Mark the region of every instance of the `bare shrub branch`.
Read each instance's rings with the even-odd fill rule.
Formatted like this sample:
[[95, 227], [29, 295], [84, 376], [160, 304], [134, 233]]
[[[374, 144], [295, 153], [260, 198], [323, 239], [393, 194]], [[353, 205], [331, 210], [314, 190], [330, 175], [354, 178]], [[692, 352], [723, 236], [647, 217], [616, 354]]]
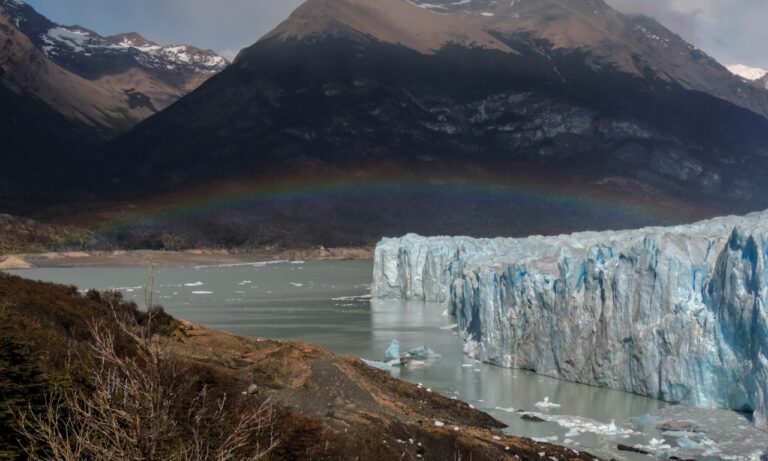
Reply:
[[[30, 460], [72, 461], [85, 459], [139, 461], [167, 460], [172, 461], [256, 461], [264, 459], [278, 444], [273, 432], [274, 415], [271, 403], [245, 402], [230, 406], [226, 394], [213, 399], [207, 386], [195, 393], [188, 392], [193, 388], [189, 379], [185, 379], [179, 361], [168, 353], [160, 338], [138, 326], [134, 320], [121, 319], [115, 311], [120, 338], [128, 340], [132, 352], [120, 354], [115, 333], [95, 322], [90, 325], [91, 344], [94, 360], [87, 370], [84, 391], [59, 391], [49, 397], [42, 413], [34, 414], [30, 411], [17, 415], [21, 434], [28, 442], [27, 454]], [[178, 401], [186, 395], [193, 395], [186, 403]]]

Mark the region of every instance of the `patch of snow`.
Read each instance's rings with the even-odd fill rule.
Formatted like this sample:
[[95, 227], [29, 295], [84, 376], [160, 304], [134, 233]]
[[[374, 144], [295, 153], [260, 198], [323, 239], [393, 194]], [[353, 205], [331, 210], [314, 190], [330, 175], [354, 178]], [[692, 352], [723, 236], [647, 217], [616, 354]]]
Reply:
[[735, 75], [743, 78], [747, 80], [752, 81], [758, 80], [764, 77], [768, 76], [768, 69], [747, 66], [745, 65], [737, 64], [735, 65], [727, 66], [728, 70]]

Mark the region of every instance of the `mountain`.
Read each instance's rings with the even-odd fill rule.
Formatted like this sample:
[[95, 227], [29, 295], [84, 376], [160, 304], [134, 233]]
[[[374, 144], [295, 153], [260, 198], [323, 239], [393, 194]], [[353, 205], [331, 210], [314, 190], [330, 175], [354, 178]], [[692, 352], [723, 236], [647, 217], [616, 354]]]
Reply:
[[623, 15], [599, 0], [434, 1], [380, 0], [308, 0], [271, 33], [240, 53], [235, 62], [172, 106], [107, 144], [93, 163], [103, 169], [95, 194], [107, 201], [96, 220], [131, 222], [114, 235], [123, 246], [235, 246], [274, 243], [290, 245], [353, 245], [374, 243], [379, 237], [412, 231], [424, 234], [521, 235], [636, 226], [682, 221], [767, 207], [765, 176], [768, 172], [768, 125], [765, 92], [732, 75], [726, 68], [651, 19]]
[[2, 83], [15, 92], [34, 95], [68, 118], [100, 130], [102, 137], [127, 130], [143, 119], [163, 109], [225, 67], [228, 61], [212, 52], [189, 46], [162, 47], [134, 33], [105, 37], [79, 26], [62, 26], [51, 21], [20, 0], [0, 0], [0, 65], [3, 70]]
[[[449, 0], [413, 0], [406, 3], [388, 0], [378, 3], [320, 0], [306, 2], [295, 14], [267, 37], [302, 38], [343, 34], [344, 29], [357, 31], [388, 43], [400, 43], [423, 52], [435, 51], [449, 43], [510, 51], [514, 47], [500, 38], [507, 35], [524, 35], [547, 41], [554, 50], [587, 50], [601, 64], [614, 66], [624, 72], [638, 76], [651, 72], [661, 79], [679, 84], [684, 88], [706, 92], [768, 117], [768, 93], [751, 91], [750, 86], [734, 78], [724, 66], [654, 20], [646, 17], [622, 15], [601, 0], [568, 1], [564, 0], [516, 0], [509, 2], [482, 0], [456, 2]], [[429, 13], [414, 12], [412, 6], [417, 6]]]
[[65, 193], [70, 179], [74, 179], [86, 169], [79, 165], [84, 152], [95, 147], [97, 141], [90, 130], [69, 120], [35, 97], [27, 94], [17, 94], [0, 83], [0, 125], [2, 152], [0, 156], [0, 203], [6, 213], [28, 210], [41, 204], [71, 196]]

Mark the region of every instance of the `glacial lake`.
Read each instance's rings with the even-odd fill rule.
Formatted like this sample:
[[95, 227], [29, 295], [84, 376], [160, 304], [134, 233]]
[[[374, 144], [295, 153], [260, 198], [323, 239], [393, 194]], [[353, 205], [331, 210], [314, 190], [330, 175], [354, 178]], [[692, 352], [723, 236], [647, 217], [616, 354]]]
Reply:
[[[393, 375], [447, 396], [459, 398], [509, 424], [508, 433], [567, 446], [611, 458], [634, 460], [650, 459], [646, 456], [617, 450], [617, 445], [635, 446], [668, 457], [704, 459], [759, 459], [759, 455], [768, 450], [768, 434], [754, 430], [744, 417], [728, 411], [703, 410], [670, 405], [653, 399], [546, 378], [526, 371], [505, 369], [476, 362], [463, 355], [463, 343], [453, 329], [455, 320], [445, 315], [443, 306], [426, 303], [371, 300], [369, 296], [372, 271], [371, 262], [293, 262], [232, 264], [211, 266], [160, 268], [154, 270], [155, 301], [176, 317], [238, 335], [305, 341], [317, 344], [343, 355], [352, 355], [371, 360], [382, 360], [393, 338], [401, 343], [403, 351], [420, 346], [427, 346], [443, 356], [440, 361], [424, 367], [390, 369]], [[119, 290], [143, 306], [150, 272], [145, 268], [42, 268], [14, 272], [28, 278], [78, 286], [82, 289]], [[521, 412], [529, 412], [547, 421], [538, 423], [524, 421]]]

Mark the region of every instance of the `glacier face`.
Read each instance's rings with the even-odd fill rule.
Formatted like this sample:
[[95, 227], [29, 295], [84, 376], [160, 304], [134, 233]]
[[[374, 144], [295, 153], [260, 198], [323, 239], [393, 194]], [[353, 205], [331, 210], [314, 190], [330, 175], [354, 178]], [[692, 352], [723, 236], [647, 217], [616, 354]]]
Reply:
[[413, 235], [380, 241], [375, 253], [373, 297], [443, 302], [458, 320], [459, 333], [466, 342], [466, 352], [474, 358], [505, 367], [523, 368], [556, 378], [631, 392], [667, 401], [754, 412], [756, 426], [768, 430], [768, 321], [766, 314], [768, 255], [768, 211], [741, 217], [726, 217], [684, 226], [518, 239], [426, 238]]

